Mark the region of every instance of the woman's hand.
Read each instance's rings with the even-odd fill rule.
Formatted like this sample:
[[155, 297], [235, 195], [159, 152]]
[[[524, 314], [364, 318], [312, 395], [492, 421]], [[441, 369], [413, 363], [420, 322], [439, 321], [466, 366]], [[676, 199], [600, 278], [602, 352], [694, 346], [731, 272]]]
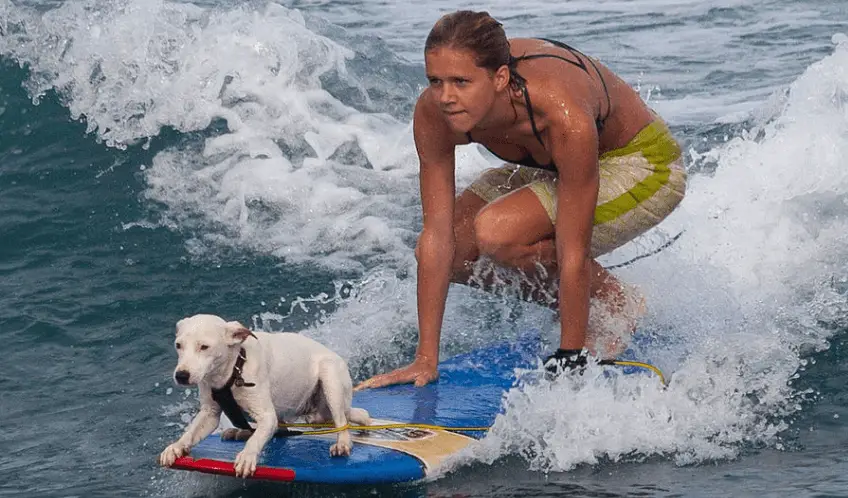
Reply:
[[415, 361], [409, 365], [385, 374], [378, 375], [364, 381], [355, 387], [355, 391], [371, 388], [385, 387], [390, 385], [414, 383], [415, 387], [421, 387], [437, 379], [439, 375], [437, 368], [436, 363], [422, 357], [417, 357]]

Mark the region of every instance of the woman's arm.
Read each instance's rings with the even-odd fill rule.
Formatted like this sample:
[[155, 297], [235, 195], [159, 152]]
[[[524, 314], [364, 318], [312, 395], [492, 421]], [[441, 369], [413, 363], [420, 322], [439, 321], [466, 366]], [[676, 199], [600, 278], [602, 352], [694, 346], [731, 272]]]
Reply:
[[453, 223], [455, 195], [455, 143], [450, 139], [451, 135], [440, 115], [433, 115], [437, 109], [426, 103], [418, 103], [414, 127], [415, 141], [420, 163], [420, 190], [423, 214], [423, 227], [416, 250], [418, 269], [417, 299], [419, 328], [419, 343], [416, 357], [434, 368], [438, 362], [440, 335], [453, 260], [455, 255], [455, 237]]
[[375, 376], [358, 385], [356, 389], [368, 388], [403, 383], [414, 383], [418, 387], [438, 378], [438, 366], [440, 336], [455, 250], [455, 239], [453, 223], [455, 195], [455, 147], [458, 143], [454, 133], [449, 130], [435, 104], [428, 99], [426, 90], [419, 99], [413, 118], [413, 131], [420, 164], [420, 189], [423, 214], [423, 228], [415, 251], [418, 262], [417, 281], [417, 296], [419, 339], [415, 359], [410, 365], [382, 375]]
[[560, 281], [559, 286], [561, 326], [560, 349], [577, 350], [584, 348], [589, 313], [591, 255], [590, 250], [594, 215], [599, 189], [598, 136], [592, 112], [579, 106], [567, 104], [564, 110], [550, 116], [549, 123], [552, 157], [558, 169], [557, 208], [555, 235]]

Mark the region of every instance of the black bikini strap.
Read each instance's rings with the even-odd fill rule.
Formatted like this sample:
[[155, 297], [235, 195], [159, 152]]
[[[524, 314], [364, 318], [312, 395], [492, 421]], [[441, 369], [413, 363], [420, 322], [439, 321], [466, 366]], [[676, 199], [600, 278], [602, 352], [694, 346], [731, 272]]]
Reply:
[[611, 100], [608, 88], [605, 81], [597, 65], [589, 57], [589, 62], [591, 63], [598, 75], [602, 83], [607, 99], [608, 103], [607, 112], [602, 120], [605, 121], [609, 116], [611, 112]]
[[542, 58], [555, 58], [564, 61], [573, 65], [580, 68], [588, 73], [588, 68], [579, 57], [577, 61], [575, 61], [553, 54], [533, 54], [529, 55], [520, 56], [515, 58], [517, 60], [528, 60]]
[[607, 111], [603, 118], [598, 117], [598, 122], [604, 122], [609, 116], [612, 111], [612, 100], [609, 94], [609, 88], [607, 88], [607, 82], [598, 66], [592, 58], [568, 44], [557, 40], [552, 40], [549, 38], [538, 38], [538, 39], [549, 43], [558, 47], [570, 51], [577, 59], [579, 64], [571, 60], [552, 54], [537, 54], [525, 56], [527, 58], [536, 58], [546, 56], [564, 60], [584, 70], [588, 75], [589, 69], [580, 57], [581, 55], [586, 58], [598, 74], [598, 78], [604, 87], [604, 92], [607, 96]]
[[544, 147], [545, 145], [539, 132], [536, 125], [533, 113], [532, 105], [530, 100], [529, 93], [526, 86], [522, 87], [522, 92], [524, 96], [528, 114], [533, 132], [537, 139], [542, 145]]

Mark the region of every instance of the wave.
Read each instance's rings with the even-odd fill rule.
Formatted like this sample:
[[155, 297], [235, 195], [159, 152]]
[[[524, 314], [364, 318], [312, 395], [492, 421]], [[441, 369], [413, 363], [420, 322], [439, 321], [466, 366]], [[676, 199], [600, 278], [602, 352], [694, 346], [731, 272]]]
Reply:
[[[186, 233], [186, 249], [197, 255], [229, 249], [273, 256], [286, 266], [311, 265], [332, 273], [356, 275], [349, 281], [339, 280], [335, 295], [301, 297], [298, 304], [326, 310], [302, 331], [325, 342], [348, 358], [359, 376], [396, 366], [414, 349], [416, 320], [413, 246], [420, 224], [415, 156], [408, 113], [418, 91], [420, 66], [401, 60], [375, 38], [357, 37], [324, 21], [274, 3], [212, 8], [164, 2], [68, 2], [44, 13], [0, 0], [0, 53], [29, 69], [25, 86], [35, 102], [50, 91], [108, 147], [147, 145], [169, 128], [182, 134], [142, 166], [152, 220], [137, 221]], [[793, 385], [808, 356], [828, 347], [834, 331], [845, 327], [846, 236], [848, 133], [848, 41], [838, 34], [831, 54], [811, 65], [793, 83], [751, 112], [726, 117], [689, 137], [691, 148], [691, 180], [684, 204], [659, 229], [606, 259], [614, 261], [683, 231], [679, 241], [661, 253], [617, 271], [647, 297], [650, 311], [642, 328], [658, 341], [640, 354], [674, 375], [666, 391], [639, 379], [588, 377], [541, 386], [527, 381], [505, 395], [506, 412], [472, 457], [485, 461], [520, 453], [538, 470], [566, 470], [583, 463], [667, 455], [682, 465], [735, 456], [748, 447], [781, 447], [790, 420], [812, 393]], [[444, 355], [538, 328], [553, 342], [559, 328], [548, 311], [459, 287], [451, 288], [443, 337]], [[466, 184], [489, 161], [473, 147], [461, 147], [457, 159], [459, 184]], [[272, 331], [286, 315], [276, 308], [258, 311], [255, 325]]]

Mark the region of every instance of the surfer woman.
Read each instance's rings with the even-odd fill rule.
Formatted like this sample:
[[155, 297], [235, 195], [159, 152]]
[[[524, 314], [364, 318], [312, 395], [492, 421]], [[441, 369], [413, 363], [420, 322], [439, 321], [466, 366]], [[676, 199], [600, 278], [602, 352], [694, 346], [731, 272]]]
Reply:
[[[519, 38], [507, 39], [501, 24], [485, 12], [459, 11], [441, 17], [430, 31], [425, 46], [425, 64], [429, 86], [421, 93], [414, 111], [414, 137], [420, 162], [420, 186], [423, 211], [423, 229], [416, 248], [419, 344], [412, 364], [365, 381], [357, 389], [412, 382], [419, 386], [436, 379], [440, 337], [449, 282], [469, 283], [474, 263], [482, 256], [525, 277], [525, 297], [560, 311], [561, 331], [560, 348], [545, 361], [548, 368], [575, 368], [586, 364], [587, 351], [600, 355], [619, 354], [603, 330], [589, 329], [590, 297], [599, 300], [612, 315], [624, 313], [627, 297], [623, 285], [593, 259], [633, 239], [666, 218], [684, 197], [686, 177], [679, 146], [664, 123], [629, 85], [602, 64], [571, 47], [553, 40]], [[455, 198], [455, 146], [477, 142], [505, 161], [503, 166], [485, 171]], [[491, 291], [493, 283], [471, 278], [471, 282]], [[528, 286], [526, 282], [541, 282], [542, 286]]]

